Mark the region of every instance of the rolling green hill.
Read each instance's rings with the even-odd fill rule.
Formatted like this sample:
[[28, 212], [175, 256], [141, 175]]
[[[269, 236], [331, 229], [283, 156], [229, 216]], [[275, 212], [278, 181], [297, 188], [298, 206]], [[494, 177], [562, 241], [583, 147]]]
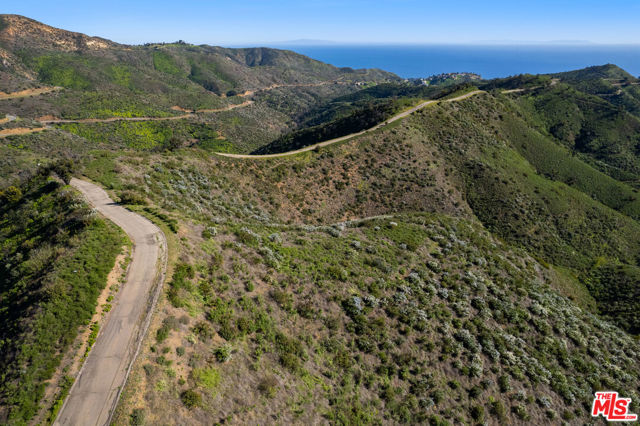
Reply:
[[[199, 120], [218, 129], [241, 150], [251, 151], [295, 126], [294, 120], [299, 114], [335, 97], [357, 91], [358, 84], [400, 80], [393, 74], [378, 70], [357, 70], [334, 67], [289, 51], [263, 48], [229, 49], [211, 46], [195, 46], [183, 42], [137, 46], [127, 46], [50, 27], [30, 19], [14, 15], [0, 15], [0, 52], [7, 57], [0, 79], [0, 91], [15, 92], [42, 86], [55, 86], [63, 89], [47, 95], [4, 100], [0, 104], [0, 115], [10, 114], [25, 118], [51, 116], [68, 119], [123, 117], [162, 117], [182, 114], [177, 108], [189, 110], [219, 109], [243, 102], [255, 93], [258, 102], [250, 107], [223, 114], [201, 114]], [[154, 140], [153, 146], [163, 144]], [[244, 131], [236, 131], [240, 125]]]
[[584, 69], [552, 75], [581, 91], [600, 97], [614, 105], [622, 107], [629, 112], [640, 117], [640, 80], [618, 67], [612, 64], [591, 67]]
[[617, 179], [637, 187], [640, 176], [640, 165], [637, 154], [640, 130], [640, 119], [625, 109], [597, 97], [562, 85], [540, 90], [520, 99], [530, 119], [552, 137], [595, 167]]

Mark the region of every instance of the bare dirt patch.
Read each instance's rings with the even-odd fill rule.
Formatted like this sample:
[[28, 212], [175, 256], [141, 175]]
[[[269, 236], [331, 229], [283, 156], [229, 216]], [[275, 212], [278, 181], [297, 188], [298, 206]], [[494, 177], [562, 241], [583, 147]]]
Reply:
[[222, 112], [244, 107], [248, 106], [254, 103], [252, 102], [254, 101], [248, 100], [244, 102], [239, 104], [234, 104], [227, 106], [223, 108], [213, 109], [206, 109], [196, 110], [196, 113], [209, 113]]
[[41, 122], [45, 122], [51, 120], [55, 120], [58, 118], [52, 115], [45, 115], [34, 119], [37, 121]]
[[192, 113], [193, 111], [194, 110], [188, 109], [186, 109], [181, 107], [177, 105], [171, 107], [171, 110], [184, 112], [188, 113]]
[[8, 136], [28, 134], [43, 131], [48, 129], [46, 127], [42, 127], [40, 128], [18, 128], [6, 129], [0, 130], [0, 138], [6, 137]]
[[10, 99], [21, 98], [31, 96], [35, 96], [63, 89], [60, 87], [44, 87], [42, 88], [30, 89], [26, 89], [18, 92], [8, 93], [0, 92], [0, 99]]

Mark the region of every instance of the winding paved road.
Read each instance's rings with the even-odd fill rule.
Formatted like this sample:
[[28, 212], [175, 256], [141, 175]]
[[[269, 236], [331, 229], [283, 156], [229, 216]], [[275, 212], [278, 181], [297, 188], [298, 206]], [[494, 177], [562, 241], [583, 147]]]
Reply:
[[391, 118], [368, 129], [333, 139], [307, 146], [300, 149], [290, 151], [282, 153], [254, 155], [246, 154], [216, 153], [218, 155], [233, 158], [251, 159], [256, 158], [274, 158], [288, 156], [297, 154], [313, 150], [317, 148], [327, 146], [353, 138], [376, 130], [391, 123], [404, 118], [417, 111], [429, 105], [442, 102], [451, 102], [465, 99], [480, 93], [486, 93], [481, 90], [475, 90], [456, 97], [444, 100], [429, 100], [396, 115]]
[[126, 281], [118, 293], [113, 303], [113, 307], [94, 344], [54, 424], [59, 425], [104, 425], [108, 423], [117, 403], [120, 392], [126, 381], [132, 364], [138, 352], [150, 320], [150, 314], [160, 291], [166, 268], [166, 238], [162, 231], [148, 220], [114, 203], [103, 189], [87, 181], [72, 179], [71, 184], [82, 193], [94, 208], [125, 231], [133, 241], [133, 254]]

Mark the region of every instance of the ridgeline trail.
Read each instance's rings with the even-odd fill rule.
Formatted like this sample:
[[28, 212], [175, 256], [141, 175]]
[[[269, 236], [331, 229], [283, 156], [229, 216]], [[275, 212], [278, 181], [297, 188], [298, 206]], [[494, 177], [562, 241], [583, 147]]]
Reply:
[[291, 83], [273, 84], [269, 86], [252, 90], [246, 90], [245, 92], [237, 94], [236, 96], [243, 97], [252, 96], [258, 93], [272, 90], [280, 88], [287, 88], [310, 87], [317, 87], [329, 85], [334, 84], [356, 84], [351, 82], [345, 82], [340, 79], [324, 81], [316, 83]]
[[272, 158], [283, 157], [298, 154], [337, 143], [372, 132], [395, 121], [402, 119], [423, 108], [436, 103], [445, 102], [450, 102], [459, 101], [481, 93], [487, 93], [481, 90], [475, 90], [456, 97], [444, 100], [431, 100], [423, 102], [418, 105], [400, 113], [385, 121], [365, 130], [314, 144], [295, 150], [282, 153], [268, 154], [259, 154], [255, 155], [247, 154], [215, 153], [218, 155], [233, 158], [247, 159]]
[[[205, 113], [215, 113], [228, 111], [249, 106], [253, 104], [254, 100], [247, 100], [241, 103], [228, 105], [224, 107], [211, 109], [190, 110], [177, 106], [172, 107], [173, 110], [184, 112], [185, 114], [172, 116], [160, 117], [111, 117], [107, 118], [63, 119], [52, 116], [48, 116], [36, 118], [35, 120], [45, 125], [70, 123], [105, 123], [123, 121], [166, 121], [186, 119]], [[269, 91], [280, 88], [315, 87], [336, 84], [349, 84], [338, 79], [313, 83], [293, 83], [273, 84], [269, 86], [245, 91], [236, 95], [239, 97], [249, 97], [261, 92]], [[45, 94], [64, 89], [61, 87], [43, 87], [45, 88], [27, 89], [22, 91], [9, 93], [0, 92], [0, 100], [5, 99], [12, 99]], [[18, 134], [23, 134], [37, 132], [45, 129], [32, 129], [22, 128], [18, 131], [4, 134], [0, 133], [0, 137]], [[3, 118], [0, 123], [7, 122]]]
[[133, 242], [133, 254], [125, 282], [121, 287], [113, 303], [113, 307], [98, 334], [96, 341], [78, 375], [54, 423], [56, 425], [105, 425], [109, 422], [149, 324], [151, 314], [155, 305], [165, 277], [167, 257], [167, 243], [164, 233], [149, 220], [114, 203], [103, 189], [92, 183], [72, 178], [71, 185], [80, 191], [95, 209], [125, 231]]
[[254, 101], [249, 100], [239, 104], [233, 104], [217, 109], [205, 109], [192, 111], [181, 115], [161, 117], [113, 117], [102, 119], [97, 118], [77, 119], [40, 118], [36, 120], [44, 124], [84, 123], [103, 123], [123, 121], [167, 121], [184, 119], [193, 117], [200, 113], [213, 113], [229, 111], [235, 109], [250, 106]]

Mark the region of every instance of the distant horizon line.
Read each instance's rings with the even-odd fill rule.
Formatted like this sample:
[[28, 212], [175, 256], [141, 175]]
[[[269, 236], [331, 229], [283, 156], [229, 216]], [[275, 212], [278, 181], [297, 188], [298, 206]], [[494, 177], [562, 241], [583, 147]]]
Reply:
[[200, 43], [183, 40], [177, 40], [173, 41], [164, 41], [136, 43], [116, 42], [124, 45], [139, 46], [158, 44], [172, 44], [182, 42], [190, 45], [199, 46], [216, 46], [226, 48], [260, 48], [262, 47], [273, 48], [306, 47], [362, 47], [369, 46], [373, 47], [394, 46], [444, 46], [459, 47], [468, 46], [491, 47], [574, 47], [578, 48], [583, 47], [636, 47], [640, 48], [640, 42], [634, 43], [604, 43], [583, 41], [487, 41], [465, 42], [352, 42], [340, 42], [325, 40], [300, 40], [269, 42], [204, 42]]
[[[406, 45], [410, 44], [423, 45], [447, 45], [451, 44], [474, 45], [500, 44], [513, 45], [525, 44], [542, 45], [640, 45], [640, 41], [636, 42], [596, 42], [588, 40], [524, 40], [500, 39], [492, 39], [468, 41], [342, 41], [318, 39], [307, 39], [301, 38], [301, 39], [261, 42], [263, 43], [274, 44], [331, 45], [357, 45], [361, 44], [380, 45]], [[235, 42], [231, 44], [244, 44], [245, 42], [239, 43]], [[253, 41], [248, 43], [254, 43], [257, 41]]]
[[573, 41], [569, 40], [563, 41], [494, 41], [488, 40], [468, 42], [402, 42], [398, 41], [388, 42], [341, 42], [325, 40], [294, 40], [290, 41], [231, 43], [223, 43], [224, 46], [233, 47], [255, 47], [262, 46], [266, 47], [277, 46], [307, 46], [311, 47], [316, 46], [320, 47], [343, 46], [511, 46], [509, 47], [520, 46], [571, 47], [601, 47], [611, 46], [640, 47], [640, 42], [629, 43], [621, 42], [615, 42], [605, 43], [585, 41]]

